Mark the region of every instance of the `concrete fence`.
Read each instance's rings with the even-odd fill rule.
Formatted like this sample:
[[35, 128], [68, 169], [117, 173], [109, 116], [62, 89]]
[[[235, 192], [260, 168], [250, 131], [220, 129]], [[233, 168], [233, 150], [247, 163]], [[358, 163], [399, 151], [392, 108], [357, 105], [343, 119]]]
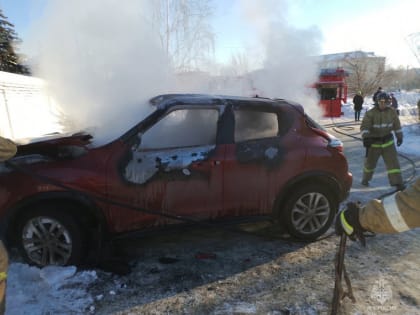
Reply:
[[0, 135], [18, 142], [24, 142], [24, 138], [30, 138], [42, 136], [54, 132], [60, 132], [62, 129], [59, 123], [59, 112], [56, 104], [46, 91], [46, 86], [44, 81], [38, 78], [14, 74], [0, 71]]

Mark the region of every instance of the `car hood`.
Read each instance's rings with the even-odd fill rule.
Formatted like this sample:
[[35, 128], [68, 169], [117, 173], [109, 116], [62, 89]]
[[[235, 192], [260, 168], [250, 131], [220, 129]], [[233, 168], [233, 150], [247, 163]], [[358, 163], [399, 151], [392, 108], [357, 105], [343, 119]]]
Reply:
[[19, 157], [36, 154], [50, 157], [55, 159], [60, 158], [74, 158], [84, 154], [88, 151], [88, 146], [91, 142], [92, 136], [84, 131], [72, 134], [53, 134], [38, 138], [31, 139], [27, 144], [18, 144], [18, 147], [16, 157]]

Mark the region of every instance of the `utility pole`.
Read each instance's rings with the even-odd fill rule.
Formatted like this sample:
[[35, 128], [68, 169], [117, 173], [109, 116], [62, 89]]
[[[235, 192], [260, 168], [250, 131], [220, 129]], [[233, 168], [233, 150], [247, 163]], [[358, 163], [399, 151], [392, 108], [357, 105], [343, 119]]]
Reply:
[[2, 91], [5, 107], [5, 109], [7, 117], [10, 130], [11, 139], [12, 138], [14, 138], [14, 134], [13, 127], [11, 120], [11, 119], [9, 111], [8, 102], [5, 89], [3, 86]]
[[166, 50], [168, 58], [169, 56], [169, 38], [170, 34], [169, 19], [169, 1], [171, 0], [166, 0]]

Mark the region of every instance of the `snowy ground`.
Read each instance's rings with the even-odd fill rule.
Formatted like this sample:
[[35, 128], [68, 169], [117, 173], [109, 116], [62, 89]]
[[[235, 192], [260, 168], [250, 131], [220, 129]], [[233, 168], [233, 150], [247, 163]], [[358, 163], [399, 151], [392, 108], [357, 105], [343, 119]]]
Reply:
[[[278, 231], [271, 231], [270, 227], [260, 226], [266, 237], [262, 238], [210, 231], [195, 230], [143, 240], [135, 240], [121, 244], [121, 251], [131, 254], [133, 270], [128, 276], [117, 276], [98, 270], [77, 271], [75, 267], [49, 267], [41, 270], [21, 263], [19, 257], [12, 253], [7, 290], [6, 315], [34, 314], [230, 314], [328, 314], [332, 298], [333, 280], [333, 263], [338, 238], [333, 236], [310, 244], [288, 242], [274, 237]], [[357, 304], [345, 301], [342, 310], [342, 314], [420, 314], [420, 236], [420, 231], [415, 230], [395, 236], [383, 235], [368, 239], [368, 248], [361, 250], [358, 244], [352, 243], [348, 247], [346, 265], [352, 281]], [[363, 202], [390, 190], [383, 167], [379, 165], [370, 189], [359, 186], [364, 151], [360, 142], [337, 132], [336, 136], [343, 140], [354, 182], [349, 200], [359, 200]], [[399, 93], [401, 120], [404, 126], [404, 144], [397, 150], [415, 161], [417, 174], [420, 164], [420, 126], [417, 119], [417, 109], [415, 105], [420, 95], [412, 93]], [[357, 124], [350, 125], [354, 119], [352, 105], [343, 105], [344, 115], [337, 119], [322, 119], [323, 125], [349, 123], [345, 131], [356, 136], [360, 136]], [[412, 178], [413, 168], [411, 163], [402, 158], [401, 162], [405, 179]]]

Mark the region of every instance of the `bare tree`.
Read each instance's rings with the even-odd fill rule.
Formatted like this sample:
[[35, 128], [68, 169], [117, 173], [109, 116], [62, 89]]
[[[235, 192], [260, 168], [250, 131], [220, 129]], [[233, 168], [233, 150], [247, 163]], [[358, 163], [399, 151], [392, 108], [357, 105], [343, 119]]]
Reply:
[[387, 70], [388, 86], [389, 90], [398, 90], [403, 89], [407, 90], [418, 89], [420, 85], [420, 73], [419, 69], [406, 67], [400, 67], [397, 69], [391, 69]]
[[159, 34], [162, 46], [173, 63], [176, 72], [196, 71], [208, 63], [212, 58], [214, 51], [214, 35], [210, 22], [213, 12], [211, 0], [156, 0], [152, 2], [154, 11], [153, 20], [155, 27]]
[[400, 86], [398, 87], [408, 90], [419, 89], [420, 85], [420, 68], [410, 69], [406, 68], [408, 69], [401, 70], [401, 75], [402, 79], [400, 81]]
[[243, 53], [235, 53], [230, 56], [230, 62], [222, 66], [220, 70], [219, 71], [221, 75], [228, 76], [237, 77], [248, 73], [249, 71], [249, 66], [248, 57]]
[[386, 85], [389, 81], [388, 77], [389, 75], [385, 69], [385, 62], [381, 62], [378, 59], [378, 62], [372, 62], [372, 60], [368, 58], [348, 58], [344, 60], [345, 68], [349, 70], [349, 77], [347, 78], [348, 88], [350, 94], [360, 91], [364, 96], [374, 93], [379, 86]]
[[412, 51], [418, 62], [420, 65], [420, 32], [418, 32], [410, 34], [406, 37], [406, 41]]

